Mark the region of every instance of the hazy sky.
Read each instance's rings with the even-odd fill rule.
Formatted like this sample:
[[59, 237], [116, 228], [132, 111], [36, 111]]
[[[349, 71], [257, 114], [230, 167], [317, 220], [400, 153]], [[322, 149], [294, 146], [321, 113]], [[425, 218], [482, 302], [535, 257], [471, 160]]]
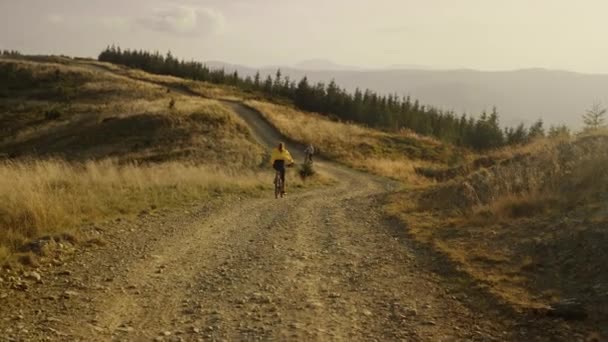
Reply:
[[0, 0], [0, 48], [18, 49], [26, 53], [60, 53], [82, 56], [96, 56], [104, 46], [114, 43], [127, 47], [166, 51], [170, 49], [176, 56], [201, 60], [216, 60], [256, 66], [271, 65], [288, 65], [312, 58], [328, 59], [341, 64], [371, 67], [382, 67], [398, 64], [413, 64], [441, 68], [465, 67], [488, 70], [540, 67], [588, 72], [608, 73], [608, 44], [604, 41], [608, 30], [608, 0], [285, 0]]

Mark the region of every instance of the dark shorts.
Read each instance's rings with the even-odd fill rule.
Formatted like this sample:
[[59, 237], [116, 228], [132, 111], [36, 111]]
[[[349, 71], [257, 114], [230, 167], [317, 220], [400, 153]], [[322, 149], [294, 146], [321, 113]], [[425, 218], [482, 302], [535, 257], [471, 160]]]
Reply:
[[283, 160], [275, 160], [273, 164], [273, 167], [275, 170], [280, 172], [280, 177], [284, 184], [285, 180], [285, 161]]
[[283, 160], [275, 160], [273, 164], [273, 168], [278, 171], [285, 171], [285, 161]]

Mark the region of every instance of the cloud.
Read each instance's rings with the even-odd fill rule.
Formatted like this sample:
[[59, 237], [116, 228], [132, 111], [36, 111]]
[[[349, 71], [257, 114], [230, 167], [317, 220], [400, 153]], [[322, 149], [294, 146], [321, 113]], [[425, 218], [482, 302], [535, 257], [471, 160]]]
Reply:
[[207, 8], [197, 8], [177, 5], [173, 7], [160, 8], [155, 10], [149, 15], [140, 18], [136, 21], [142, 28], [178, 35], [207, 35], [219, 33], [224, 29], [225, 23], [225, 18], [220, 12]]

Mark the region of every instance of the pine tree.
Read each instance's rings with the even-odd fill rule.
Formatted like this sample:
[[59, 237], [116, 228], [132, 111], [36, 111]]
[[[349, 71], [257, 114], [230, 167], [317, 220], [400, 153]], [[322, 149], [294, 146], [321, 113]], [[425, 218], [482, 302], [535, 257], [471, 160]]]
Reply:
[[485, 112], [484, 111], [475, 124], [474, 130], [472, 134], [470, 143], [475, 149], [482, 150], [500, 147], [504, 144], [504, 138], [503, 131], [499, 125], [499, 116], [495, 107], [490, 115]]
[[279, 94], [281, 93], [281, 89], [282, 75], [280, 68], [276, 71], [275, 78], [273, 85], [273, 89], [274, 93]]
[[562, 137], [566, 138], [570, 137], [571, 133], [569, 128], [565, 125], [560, 125], [556, 126], [551, 126], [548, 133], [548, 136], [552, 138], [558, 138]]
[[587, 110], [583, 117], [583, 121], [585, 125], [587, 130], [595, 130], [600, 128], [604, 126], [605, 119], [605, 115], [608, 110], [599, 103], [594, 103], [591, 108]]
[[506, 137], [507, 139], [507, 143], [510, 145], [514, 145], [523, 144], [527, 142], [528, 140], [528, 131], [522, 122], [517, 127], [516, 129], [511, 129], [510, 134]]
[[256, 89], [260, 89], [260, 75], [259, 71], [257, 71], [254, 77], [254, 88]]
[[531, 126], [529, 130], [528, 137], [530, 140], [543, 137], [545, 136], [545, 131], [543, 127], [543, 123], [542, 119], [539, 119]]
[[242, 84], [243, 88], [248, 91], [252, 89], [253, 85], [253, 78], [252, 80], [251, 76], [246, 76], [246, 77]]
[[291, 93], [290, 88], [291, 81], [289, 76], [285, 76], [284, 79], [283, 83], [280, 86], [280, 94], [288, 98], [292, 98], [293, 94]]
[[238, 86], [240, 82], [240, 78], [238, 74], [238, 71], [235, 70], [232, 75], [232, 85]]
[[310, 87], [306, 76], [304, 76], [300, 82], [299, 82], [295, 91], [295, 96], [294, 100], [296, 105], [301, 107], [303, 108], [309, 105]]
[[264, 83], [263, 90], [266, 94], [271, 95], [272, 95], [273, 91], [273, 83], [272, 79], [270, 75], [268, 75]]

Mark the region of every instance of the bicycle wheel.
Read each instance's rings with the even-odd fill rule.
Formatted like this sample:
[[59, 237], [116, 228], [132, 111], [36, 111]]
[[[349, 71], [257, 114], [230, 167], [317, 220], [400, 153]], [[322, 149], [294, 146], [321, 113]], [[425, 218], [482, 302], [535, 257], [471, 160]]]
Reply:
[[277, 172], [275, 176], [274, 184], [275, 186], [275, 198], [278, 199], [281, 194], [282, 185], [281, 178], [278, 172]]

